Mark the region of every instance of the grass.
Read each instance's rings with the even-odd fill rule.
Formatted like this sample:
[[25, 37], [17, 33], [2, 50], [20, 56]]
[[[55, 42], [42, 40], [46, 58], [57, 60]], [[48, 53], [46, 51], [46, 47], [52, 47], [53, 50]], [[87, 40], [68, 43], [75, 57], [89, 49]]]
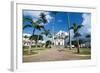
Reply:
[[28, 53], [28, 49], [29, 47], [28, 46], [24, 46], [23, 49], [23, 55], [31, 55], [38, 54], [38, 52], [42, 51], [43, 50], [47, 49], [47, 48], [35, 47], [32, 46], [32, 49], [31, 54]]
[[89, 48], [80, 48], [80, 54], [90, 55], [91, 53], [91, 49]]
[[31, 55], [37, 54], [39, 53], [35, 51], [31, 51], [31, 53], [29, 54], [27, 50], [25, 51], [23, 51], [23, 55]]
[[[91, 53], [91, 49], [89, 48], [80, 48], [80, 53], [78, 54], [85, 55], [90, 55]], [[75, 50], [74, 53], [76, 54]]]

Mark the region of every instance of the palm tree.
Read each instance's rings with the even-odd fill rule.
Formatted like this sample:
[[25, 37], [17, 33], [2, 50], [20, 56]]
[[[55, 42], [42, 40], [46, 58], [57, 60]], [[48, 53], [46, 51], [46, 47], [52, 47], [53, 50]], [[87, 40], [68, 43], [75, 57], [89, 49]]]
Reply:
[[24, 37], [25, 39], [29, 37], [27, 36], [26, 34]]
[[[31, 17], [25, 17], [23, 18], [23, 22], [28, 21], [30, 24], [27, 24], [23, 27], [23, 29], [30, 27], [30, 28], [33, 28], [32, 36], [30, 38], [32, 37], [32, 38], [35, 38], [35, 37], [32, 37], [32, 36], [34, 36], [35, 30], [37, 29], [37, 30], [45, 29], [43, 25], [40, 25], [42, 23], [46, 24], [48, 22], [46, 18], [46, 15], [43, 13], [40, 14], [40, 18], [37, 21], [33, 21], [33, 19]], [[32, 45], [32, 39], [30, 39], [30, 48], [29, 48], [29, 54], [30, 54], [31, 46]], [[39, 35], [37, 36], [38, 37], [36, 41], [36, 43], [39, 38]], [[36, 44], [37, 45], [37, 44]]]
[[[52, 29], [53, 31], [52, 37], [53, 41], [54, 41], [54, 25], [56, 21], [55, 22], [56, 16], [56, 14], [59, 12], [53, 11], [50, 13], [54, 15], [54, 16]], [[54, 43], [54, 42], [53, 42], [53, 43]]]
[[40, 35], [33, 35], [28, 39], [33, 40], [34, 40], [37, 47], [37, 45], [38, 40], [43, 40], [43, 37]]
[[91, 36], [92, 35], [88, 34], [84, 37], [89, 38], [91, 38]]
[[26, 28], [31, 27], [29, 28], [33, 28], [33, 34], [32, 34], [33, 36], [36, 29], [40, 30], [42, 30], [40, 29], [45, 27], [43, 25], [39, 25], [38, 22], [41, 20], [37, 20], [35, 23], [32, 19], [33, 18], [24, 17], [23, 21], [27, 21], [31, 23], [29, 24], [25, 24], [27, 25], [23, 26], [23, 30]]
[[[31, 24], [25, 24], [27, 25], [23, 26], [23, 31], [24, 29], [30, 27], [28, 28], [33, 28], [32, 36], [33, 36], [36, 29], [39, 30], [44, 29], [44, 26], [43, 25], [39, 25], [38, 22], [41, 20], [37, 20], [35, 23], [32, 19], [33, 18], [29, 18], [27, 17], [25, 18], [24, 16], [23, 21], [27, 21]], [[30, 55], [32, 43], [32, 39], [30, 39], [29, 52]]]
[[[45, 30], [40, 34], [42, 34], [49, 38], [51, 37], [50, 30]], [[45, 45], [45, 47], [46, 47], [46, 46]]]
[[40, 16], [40, 21], [45, 24], [48, 23], [47, 18], [46, 20], [46, 15], [43, 13], [41, 13]]
[[66, 43], [67, 44], [66, 40], [68, 37], [66, 34], [64, 38], [65, 42], [64, 40], [65, 44], [64, 47], [66, 48], [67, 47]]
[[47, 40], [46, 43], [45, 47], [47, 48], [51, 48], [51, 46], [52, 42], [49, 40]]
[[[26, 35], [22, 37], [26, 40], [25, 41], [23, 44], [23, 45], [27, 43], [26, 42], [26, 41], [28, 37], [27, 35]], [[24, 47], [25, 46], [23, 46], [23, 47]]]
[[70, 18], [68, 13], [67, 12], [68, 21], [68, 25], [69, 37], [69, 48], [71, 51], [72, 46], [71, 48], [71, 40], [70, 35], [71, 37], [70, 30]]
[[85, 36], [87, 40], [85, 41], [88, 42], [88, 44], [87, 48], [91, 48], [91, 34], [88, 34]]
[[[36, 22], [39, 24], [43, 23], [44, 24], [48, 23], [47, 18], [46, 20], [46, 15], [44, 13], [40, 13], [40, 17], [38, 21]], [[39, 35], [36, 37], [38, 37], [37, 40], [39, 40]], [[41, 30], [41, 27], [39, 27], [37, 28]], [[44, 26], [43, 29], [45, 30]], [[37, 47], [37, 46], [36, 45], [36, 47]]]
[[51, 38], [52, 38], [52, 35], [50, 33], [48, 37]]
[[68, 37], [69, 36], [65, 36], [64, 39], [67, 39]]
[[50, 30], [45, 30], [40, 34], [44, 34], [47, 38], [48, 35], [50, 35]]
[[79, 47], [80, 49], [79, 44], [79, 36], [81, 36], [81, 34], [77, 31], [84, 25], [77, 25], [75, 22], [72, 27], [69, 29], [73, 29], [74, 35], [75, 40], [76, 38], [77, 48], [77, 53], [80, 53]]

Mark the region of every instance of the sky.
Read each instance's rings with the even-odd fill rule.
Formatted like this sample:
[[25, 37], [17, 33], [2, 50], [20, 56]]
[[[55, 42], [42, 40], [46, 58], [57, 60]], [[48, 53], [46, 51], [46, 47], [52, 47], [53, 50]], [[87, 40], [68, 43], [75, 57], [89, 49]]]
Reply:
[[[84, 27], [82, 27], [79, 31], [82, 35], [82, 36], [89, 33], [90, 35], [91, 31], [91, 14], [90, 13], [86, 13], [72, 12], [58, 12], [55, 14], [51, 13], [54, 11], [41, 11], [27, 10], [23, 10], [23, 17], [31, 17], [33, 20], [34, 21], [38, 20], [40, 17], [40, 13], [44, 13], [46, 16], [47, 21], [48, 19], [48, 23], [44, 24], [42, 23], [39, 25], [44, 25], [45, 29], [49, 29], [51, 33], [51, 34], [56, 33], [60, 31], [63, 31], [68, 32], [68, 14], [69, 16], [70, 22], [70, 26], [72, 26], [74, 22], [75, 23], [78, 25], [84, 25]], [[27, 28], [23, 30], [23, 34], [30, 34], [31, 36], [33, 29], [34, 28]], [[28, 24], [32, 25], [30, 23], [26, 21], [27, 22], [23, 22], [23, 26], [27, 24]], [[38, 30], [37, 31], [36, 29], [35, 34], [39, 34], [42, 32]], [[73, 36], [73, 30], [71, 30], [71, 36]]]

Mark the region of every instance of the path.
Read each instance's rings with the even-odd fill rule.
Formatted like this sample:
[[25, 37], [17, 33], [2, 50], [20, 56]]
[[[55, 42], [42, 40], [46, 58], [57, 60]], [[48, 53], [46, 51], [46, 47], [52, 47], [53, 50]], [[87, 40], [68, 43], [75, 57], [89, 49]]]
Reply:
[[23, 62], [33, 62], [46, 61], [54, 61], [67, 60], [77, 60], [88, 59], [91, 57], [87, 55], [83, 55], [75, 54], [71, 51], [67, 49], [65, 50], [51, 49], [47, 49], [45, 50], [41, 50], [38, 54], [32, 55], [28, 55], [23, 57]]

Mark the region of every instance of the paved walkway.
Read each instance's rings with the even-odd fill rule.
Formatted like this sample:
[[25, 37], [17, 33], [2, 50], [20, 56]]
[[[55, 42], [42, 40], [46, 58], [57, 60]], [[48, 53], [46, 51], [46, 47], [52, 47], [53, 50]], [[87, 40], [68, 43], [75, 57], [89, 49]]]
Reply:
[[60, 49], [45, 49], [47, 50], [42, 50], [37, 53], [39, 54], [29, 55], [23, 56], [23, 62], [33, 62], [46, 61], [54, 61], [67, 60], [76, 60], [89, 59], [91, 58], [90, 55], [81, 55], [73, 53], [72, 50], [64, 49], [66, 50]]

